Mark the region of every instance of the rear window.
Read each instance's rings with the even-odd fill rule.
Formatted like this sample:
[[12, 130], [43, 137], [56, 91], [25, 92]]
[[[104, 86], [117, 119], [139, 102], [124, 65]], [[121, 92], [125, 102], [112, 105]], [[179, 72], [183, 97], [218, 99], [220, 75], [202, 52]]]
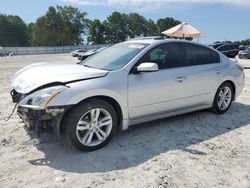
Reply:
[[220, 57], [218, 53], [213, 50], [210, 50], [211, 56], [211, 63], [219, 63], [220, 61]]

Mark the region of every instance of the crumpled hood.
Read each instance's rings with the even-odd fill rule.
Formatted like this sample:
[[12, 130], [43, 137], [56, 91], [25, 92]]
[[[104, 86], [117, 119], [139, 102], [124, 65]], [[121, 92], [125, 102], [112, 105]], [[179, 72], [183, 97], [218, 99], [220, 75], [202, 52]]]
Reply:
[[94, 78], [101, 77], [105, 76], [108, 72], [109, 71], [85, 67], [86, 66], [75, 64], [61, 64], [41, 63], [35, 63], [37, 64], [32, 64], [27, 66], [20, 70], [12, 77], [11, 81], [11, 85], [13, 89], [20, 93], [28, 93], [33, 90], [41, 86], [52, 83], [57, 82], [66, 83], [64, 82], [69, 82], [77, 80]]

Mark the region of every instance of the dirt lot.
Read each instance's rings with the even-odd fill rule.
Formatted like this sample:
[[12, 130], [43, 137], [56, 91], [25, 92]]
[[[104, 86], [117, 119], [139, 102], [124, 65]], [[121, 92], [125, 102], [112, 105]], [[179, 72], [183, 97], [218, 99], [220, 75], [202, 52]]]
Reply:
[[[42, 135], [40, 139], [31, 138], [24, 129], [23, 124], [15, 113], [8, 123], [4, 121], [14, 106], [9, 95], [10, 87], [10, 78], [17, 70], [33, 62], [39, 62], [50, 61], [75, 63], [74, 59], [68, 55], [38, 55], [34, 56], [4, 57], [0, 59], [0, 131], [0, 187], [109, 187], [226, 187], [250, 187], [250, 70], [246, 68], [246, 87], [241, 95], [226, 114], [218, 116], [205, 111], [201, 111], [134, 126], [114, 137], [108, 146], [102, 149], [92, 152], [80, 152], [72, 149], [57, 141], [53, 135], [47, 134]], [[250, 66], [250, 60], [240, 61], [246, 66]]]

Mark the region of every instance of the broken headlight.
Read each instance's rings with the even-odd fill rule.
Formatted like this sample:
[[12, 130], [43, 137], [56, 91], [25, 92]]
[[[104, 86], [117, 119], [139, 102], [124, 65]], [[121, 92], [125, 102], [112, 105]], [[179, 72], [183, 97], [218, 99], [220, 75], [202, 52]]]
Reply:
[[48, 87], [50, 88], [43, 89], [34, 93], [32, 97], [28, 100], [27, 104], [31, 106], [29, 107], [33, 106], [42, 108], [46, 108], [51, 100], [54, 98], [63, 91], [67, 89], [69, 87], [63, 86], [54, 86], [52, 87]]

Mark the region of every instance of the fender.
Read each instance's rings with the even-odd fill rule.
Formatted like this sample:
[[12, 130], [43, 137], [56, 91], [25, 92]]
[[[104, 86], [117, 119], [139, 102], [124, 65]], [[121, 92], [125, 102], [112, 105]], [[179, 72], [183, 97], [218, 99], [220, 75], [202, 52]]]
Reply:
[[[111, 98], [115, 100], [120, 106], [122, 111], [123, 119], [128, 119], [127, 94], [127, 80], [123, 78], [127, 78], [127, 72], [120, 73], [120, 71], [116, 71], [118, 72], [113, 72], [108, 74], [105, 78], [100, 78], [84, 80], [83, 81], [75, 82], [67, 84], [69, 88], [62, 92], [58, 95], [49, 103], [48, 107], [53, 106], [57, 106], [74, 105], [88, 98], [96, 96], [106, 96]], [[116, 79], [111, 79], [111, 77], [114, 78], [114, 74], [117, 74]], [[112, 77], [108, 75], [113, 74]], [[124, 73], [124, 76], [120, 75]]]

